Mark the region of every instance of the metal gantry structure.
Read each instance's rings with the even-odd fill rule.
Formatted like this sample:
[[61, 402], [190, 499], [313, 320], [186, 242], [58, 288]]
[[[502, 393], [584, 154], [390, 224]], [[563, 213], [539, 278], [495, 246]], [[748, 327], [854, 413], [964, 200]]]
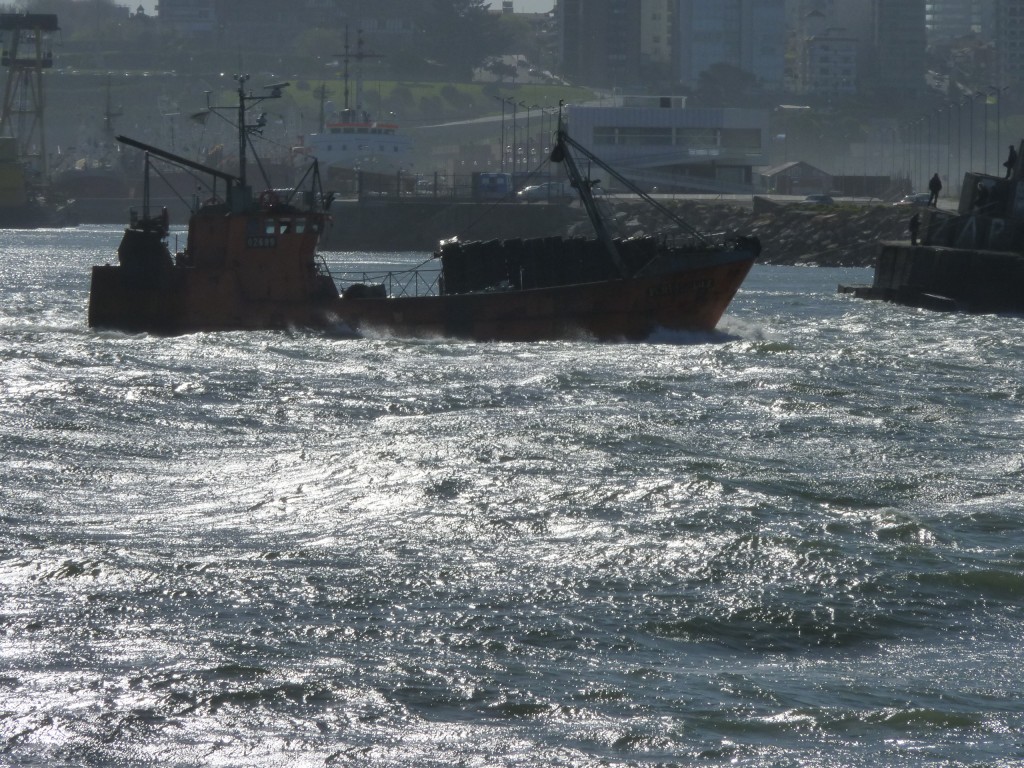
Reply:
[[59, 31], [57, 14], [6, 13], [0, 15], [0, 33], [3, 37], [3, 50], [0, 63], [8, 72], [0, 118], [0, 136], [14, 137], [17, 141], [19, 157], [29, 163], [34, 171], [44, 178], [48, 175], [48, 160], [45, 142], [45, 97], [43, 85], [43, 72], [53, 66], [53, 55], [50, 47], [52, 36]]

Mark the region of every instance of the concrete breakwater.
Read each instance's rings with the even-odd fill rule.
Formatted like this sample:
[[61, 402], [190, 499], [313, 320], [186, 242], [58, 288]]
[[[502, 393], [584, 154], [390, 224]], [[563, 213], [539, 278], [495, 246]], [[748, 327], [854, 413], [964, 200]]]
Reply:
[[872, 286], [840, 286], [839, 291], [867, 299], [878, 299], [931, 309], [991, 313], [1019, 313], [1024, 311], [1024, 256], [1018, 253], [957, 249], [889, 243], [881, 245]]
[[[873, 266], [880, 241], [907, 239], [907, 225], [915, 209], [882, 205], [813, 207], [796, 204], [775, 204], [758, 197], [753, 209], [724, 203], [683, 200], [660, 201], [701, 231], [757, 235], [764, 245], [761, 263], [836, 266]], [[481, 240], [581, 235], [592, 236], [592, 230], [579, 205], [460, 203], [412, 200], [407, 201], [342, 201], [332, 204], [333, 225], [322, 246], [328, 250], [434, 250], [439, 240], [457, 236], [464, 240]], [[656, 230], [656, 222], [648, 204], [620, 199], [607, 202], [623, 233], [648, 233]]]
[[759, 263], [786, 265], [809, 265], [843, 267], [874, 267], [881, 240], [901, 240], [909, 238], [908, 223], [916, 208], [876, 204], [868, 205], [807, 206], [800, 204], [777, 204], [756, 198], [753, 210], [731, 205], [685, 201], [671, 204], [682, 217], [703, 231], [718, 232], [732, 231], [740, 234], [757, 236], [764, 246]]

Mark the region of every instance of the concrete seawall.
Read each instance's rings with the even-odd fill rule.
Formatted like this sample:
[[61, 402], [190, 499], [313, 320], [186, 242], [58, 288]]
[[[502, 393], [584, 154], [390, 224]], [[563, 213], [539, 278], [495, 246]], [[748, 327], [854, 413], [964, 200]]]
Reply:
[[1024, 255], [1016, 253], [929, 246], [911, 246], [905, 243], [882, 243], [872, 286], [840, 286], [840, 290], [867, 299], [879, 299], [928, 308], [985, 313], [1024, 313]]

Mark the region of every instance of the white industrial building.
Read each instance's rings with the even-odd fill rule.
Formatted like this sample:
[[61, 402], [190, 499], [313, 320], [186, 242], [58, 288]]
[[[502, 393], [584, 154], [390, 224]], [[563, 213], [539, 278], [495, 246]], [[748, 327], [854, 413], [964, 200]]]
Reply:
[[632, 106], [571, 106], [568, 111], [569, 126], [573, 137], [623, 174], [642, 186], [688, 191], [749, 192], [754, 181], [753, 167], [767, 165], [768, 114], [765, 110], [708, 108], [681, 108], [670, 99], [651, 98], [646, 107], [631, 99]]

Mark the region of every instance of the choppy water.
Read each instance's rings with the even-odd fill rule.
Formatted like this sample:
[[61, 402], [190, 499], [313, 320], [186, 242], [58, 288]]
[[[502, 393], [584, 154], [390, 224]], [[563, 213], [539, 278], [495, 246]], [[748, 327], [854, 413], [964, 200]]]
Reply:
[[[720, 766], [1024, 765], [1024, 674], [1022, 670], [1024, 383], [1020, 318], [943, 315], [840, 297], [835, 284], [868, 280], [867, 272], [756, 267], [716, 335], [635, 345], [560, 343], [517, 345], [337, 338], [314, 333], [209, 334], [170, 339], [93, 332], [84, 327], [89, 265], [114, 259], [117, 227], [68, 232], [0, 233], [0, 473], [0, 764], [99, 766]], [[356, 265], [359, 254], [334, 254], [334, 265]]]

